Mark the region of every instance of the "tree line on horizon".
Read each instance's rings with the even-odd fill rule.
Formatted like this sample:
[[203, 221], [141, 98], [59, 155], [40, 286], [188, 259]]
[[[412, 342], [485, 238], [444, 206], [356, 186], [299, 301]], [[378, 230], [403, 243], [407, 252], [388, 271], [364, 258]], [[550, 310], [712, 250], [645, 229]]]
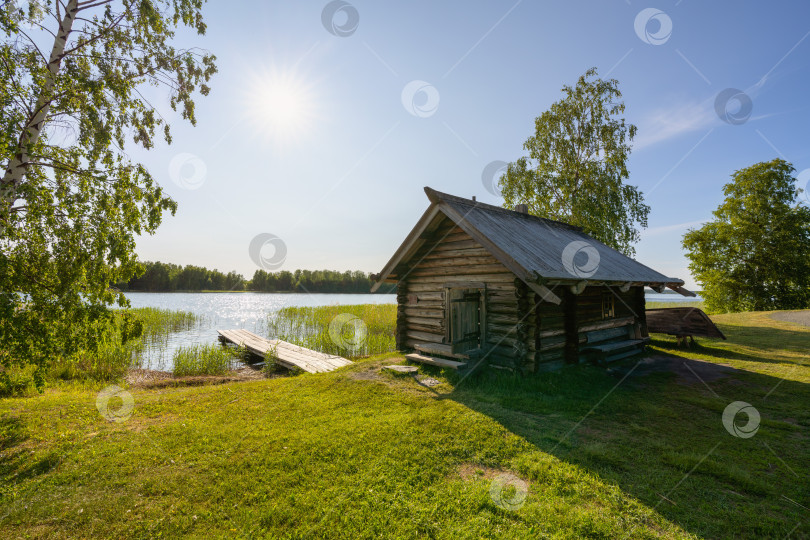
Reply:
[[[146, 292], [209, 291], [297, 292], [302, 293], [352, 293], [357, 294], [370, 293], [372, 282], [370, 274], [361, 271], [303, 270], [270, 272], [263, 270], [256, 270], [251, 280], [234, 271], [225, 273], [218, 270], [192, 265], [185, 266], [157, 261], [144, 262], [145, 269], [143, 273], [114, 286], [121, 291]], [[380, 293], [394, 293], [393, 285], [387, 285], [380, 289]]]

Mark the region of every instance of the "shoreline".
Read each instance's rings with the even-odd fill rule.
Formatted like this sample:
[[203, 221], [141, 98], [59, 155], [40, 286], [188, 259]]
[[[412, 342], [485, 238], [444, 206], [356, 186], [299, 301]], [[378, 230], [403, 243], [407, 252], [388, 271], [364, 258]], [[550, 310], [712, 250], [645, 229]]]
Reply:
[[241, 291], [225, 290], [186, 290], [164, 291], [150, 291], [128, 290], [119, 290], [118, 292], [126, 294], [127, 293], [165, 294], [173, 294], [178, 293], [189, 294], [198, 293], [202, 294], [213, 293], [224, 293], [243, 294], [247, 293], [266, 294], [289, 294], [312, 295], [357, 295], [380, 296], [391, 295], [395, 296], [396, 292], [388, 293], [338, 292], [309, 292], [287, 291], [265, 291], [245, 290]]

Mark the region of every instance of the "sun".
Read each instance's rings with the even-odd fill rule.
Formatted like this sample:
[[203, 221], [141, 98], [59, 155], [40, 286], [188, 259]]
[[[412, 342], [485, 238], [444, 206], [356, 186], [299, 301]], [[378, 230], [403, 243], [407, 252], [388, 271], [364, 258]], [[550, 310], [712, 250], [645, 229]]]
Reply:
[[254, 125], [261, 134], [271, 138], [278, 143], [294, 143], [304, 138], [312, 132], [318, 113], [317, 99], [313, 84], [293, 70], [273, 70], [254, 78], [249, 86], [250, 104], [249, 114]]

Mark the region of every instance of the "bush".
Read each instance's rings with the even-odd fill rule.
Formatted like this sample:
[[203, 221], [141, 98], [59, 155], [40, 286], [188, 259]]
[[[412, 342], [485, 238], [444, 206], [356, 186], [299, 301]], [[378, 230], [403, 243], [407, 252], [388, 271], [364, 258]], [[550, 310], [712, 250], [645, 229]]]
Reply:
[[24, 396], [35, 392], [36, 390], [34, 375], [37, 370], [37, 366], [32, 364], [26, 364], [21, 366], [17, 365], [13, 365], [6, 368], [0, 373], [0, 396]]

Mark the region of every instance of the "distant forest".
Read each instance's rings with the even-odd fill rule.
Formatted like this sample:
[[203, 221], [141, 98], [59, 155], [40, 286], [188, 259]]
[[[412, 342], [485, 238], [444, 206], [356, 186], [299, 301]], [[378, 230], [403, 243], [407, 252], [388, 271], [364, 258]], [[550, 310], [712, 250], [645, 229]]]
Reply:
[[[235, 272], [226, 273], [192, 265], [182, 266], [170, 263], [154, 262], [145, 262], [146, 269], [143, 274], [126, 282], [115, 284], [116, 288], [123, 291], [158, 292], [191, 291], [238, 291], [324, 293], [369, 293], [372, 285], [370, 274], [361, 271], [303, 270], [271, 272], [256, 270], [251, 280]], [[377, 293], [395, 293], [395, 284], [384, 284]]]

